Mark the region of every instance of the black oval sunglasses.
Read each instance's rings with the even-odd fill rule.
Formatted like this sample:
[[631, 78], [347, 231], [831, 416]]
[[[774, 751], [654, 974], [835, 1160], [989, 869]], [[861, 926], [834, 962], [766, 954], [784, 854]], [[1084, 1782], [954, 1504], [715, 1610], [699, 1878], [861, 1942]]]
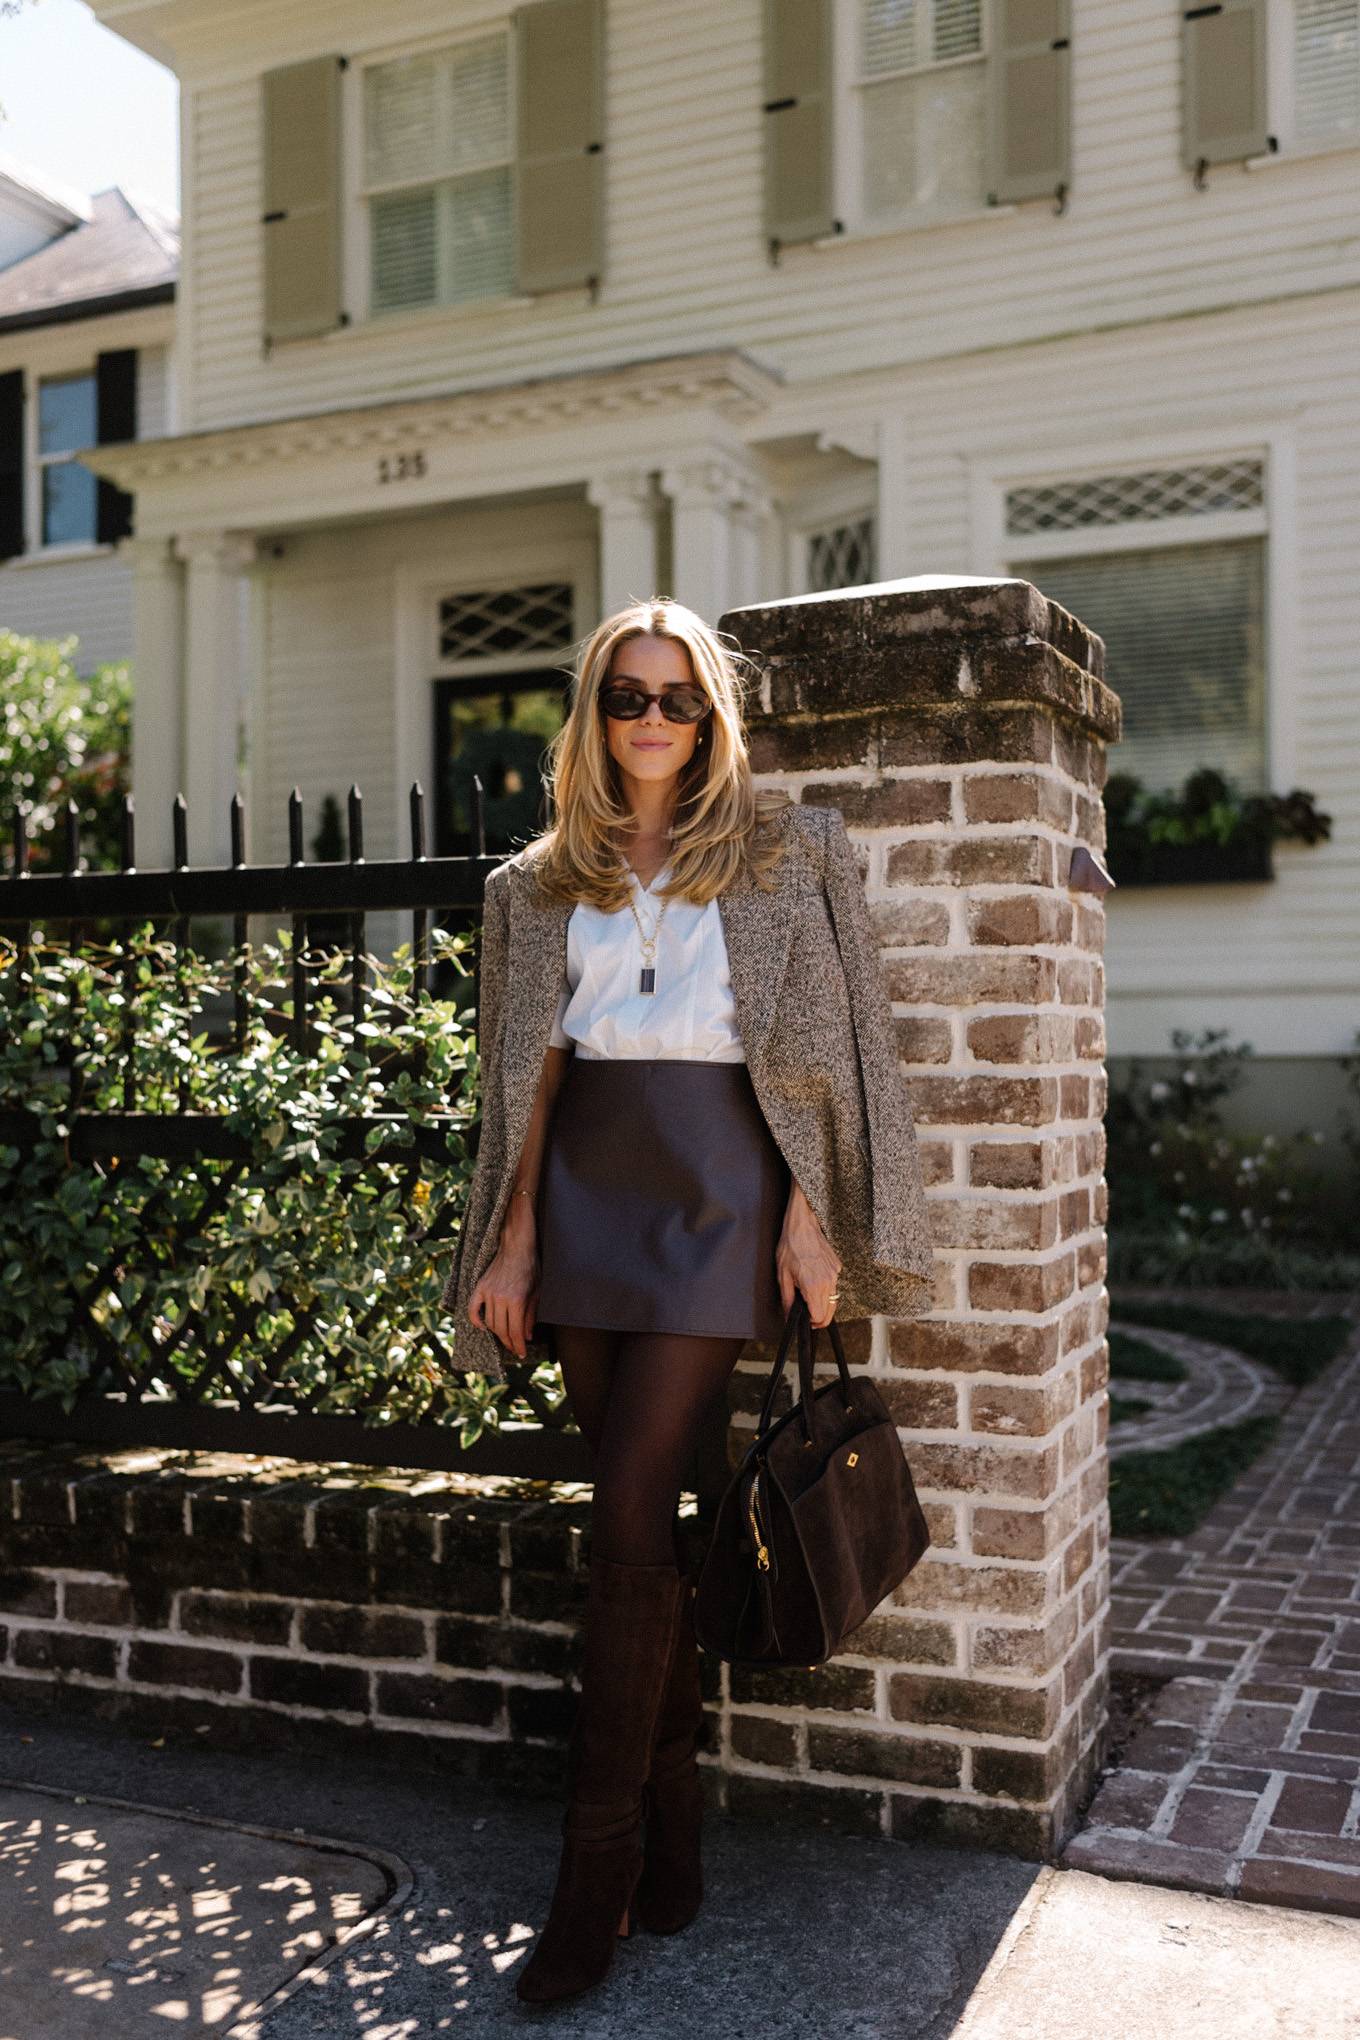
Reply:
[[657, 702], [666, 721], [683, 725], [694, 725], [711, 712], [712, 702], [702, 687], [695, 685], [677, 687], [656, 696], [637, 686], [615, 686], [602, 689], [598, 697], [601, 710], [609, 719], [624, 721], [638, 720], [645, 716], [652, 702]]

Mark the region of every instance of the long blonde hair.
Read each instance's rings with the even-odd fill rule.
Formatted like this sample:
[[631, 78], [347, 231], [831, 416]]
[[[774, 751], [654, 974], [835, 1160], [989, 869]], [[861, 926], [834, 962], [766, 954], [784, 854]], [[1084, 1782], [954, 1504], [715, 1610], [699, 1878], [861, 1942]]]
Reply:
[[768, 822], [789, 802], [782, 794], [759, 793], [753, 788], [742, 718], [742, 691], [737, 658], [696, 614], [674, 601], [658, 599], [631, 604], [600, 624], [581, 648], [569, 715], [549, 751], [554, 825], [532, 848], [540, 888], [559, 902], [587, 902], [609, 913], [625, 907], [629, 894], [619, 837], [636, 825], [623, 797], [618, 768], [609, 754], [597, 699], [619, 646], [642, 635], [671, 640], [685, 649], [695, 678], [714, 704], [706, 735], [680, 774], [673, 825], [670, 876], [661, 894], [703, 905], [726, 891], [745, 874], [767, 885], [783, 846]]

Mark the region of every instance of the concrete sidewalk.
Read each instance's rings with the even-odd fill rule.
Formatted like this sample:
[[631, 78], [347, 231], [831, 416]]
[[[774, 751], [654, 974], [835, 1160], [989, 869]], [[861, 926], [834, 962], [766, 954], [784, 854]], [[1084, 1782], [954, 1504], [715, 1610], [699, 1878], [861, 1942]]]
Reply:
[[[160, 1943], [92, 1960], [93, 1936], [81, 1943], [88, 1976], [75, 2020], [58, 1920], [23, 1920], [34, 1876], [0, 1880], [0, 1934], [11, 1970], [0, 1993], [0, 2040], [164, 2032], [248, 2040], [411, 2040], [457, 2032], [488, 2040], [543, 2022], [571, 2040], [785, 2040], [1169, 2040], [1353, 2040], [1360, 2035], [1360, 1924], [1047, 1870], [1008, 1859], [714, 1821], [708, 1855], [710, 1896], [700, 1922], [683, 1936], [626, 1943], [606, 1984], [589, 1998], [552, 2014], [525, 2014], [513, 1998], [513, 1975], [547, 1910], [555, 1866], [558, 1809], [427, 1776], [313, 1759], [148, 1747], [109, 1730], [0, 1715], [0, 1775], [53, 1787], [68, 1799], [10, 1790], [2, 1817], [42, 1819], [65, 1846], [91, 1830], [114, 1845], [106, 1859], [120, 1874], [156, 1858], [166, 1878], [228, 1891], [238, 1947], [253, 1951], [229, 1990]], [[264, 1904], [290, 1876], [308, 1881], [309, 1922], [371, 1927], [322, 1967], [315, 1948], [289, 1950], [279, 1909]], [[147, 1955], [178, 1966], [174, 2010], [147, 2018], [127, 1966]], [[241, 2010], [290, 1960], [300, 1985], [262, 2020]], [[101, 1796], [161, 1806], [193, 1820], [118, 1819], [92, 1803]], [[202, 1816], [269, 1831], [253, 1837], [203, 1829]], [[341, 1838], [348, 1860], [311, 1846], [315, 1835]]]

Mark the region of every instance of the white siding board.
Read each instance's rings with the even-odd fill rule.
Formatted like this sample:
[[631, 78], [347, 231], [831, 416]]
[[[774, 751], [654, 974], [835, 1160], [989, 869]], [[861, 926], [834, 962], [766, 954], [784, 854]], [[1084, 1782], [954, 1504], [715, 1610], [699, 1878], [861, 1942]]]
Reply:
[[74, 635], [80, 640], [73, 657], [77, 669], [84, 674], [102, 663], [130, 658], [132, 646], [132, 584], [129, 566], [114, 554], [102, 552], [78, 559], [7, 562], [0, 570], [0, 627], [41, 639], [61, 640]]

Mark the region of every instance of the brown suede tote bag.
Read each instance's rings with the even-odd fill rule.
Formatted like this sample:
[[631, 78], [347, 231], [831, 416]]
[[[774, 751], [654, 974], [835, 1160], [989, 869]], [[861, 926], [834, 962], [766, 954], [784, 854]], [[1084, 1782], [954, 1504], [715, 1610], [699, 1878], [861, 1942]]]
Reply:
[[[773, 1368], [756, 1436], [720, 1504], [714, 1536], [698, 1587], [695, 1614], [697, 1640], [706, 1651], [735, 1664], [812, 1666], [829, 1658], [915, 1566], [929, 1545], [929, 1535], [892, 1417], [872, 1381], [849, 1374], [837, 1325], [828, 1327], [839, 1378], [814, 1392], [814, 1338], [806, 1304], [800, 1295], [791, 1309]], [[786, 1417], [772, 1422], [773, 1407], [787, 1357], [796, 1340], [800, 1396]]]

